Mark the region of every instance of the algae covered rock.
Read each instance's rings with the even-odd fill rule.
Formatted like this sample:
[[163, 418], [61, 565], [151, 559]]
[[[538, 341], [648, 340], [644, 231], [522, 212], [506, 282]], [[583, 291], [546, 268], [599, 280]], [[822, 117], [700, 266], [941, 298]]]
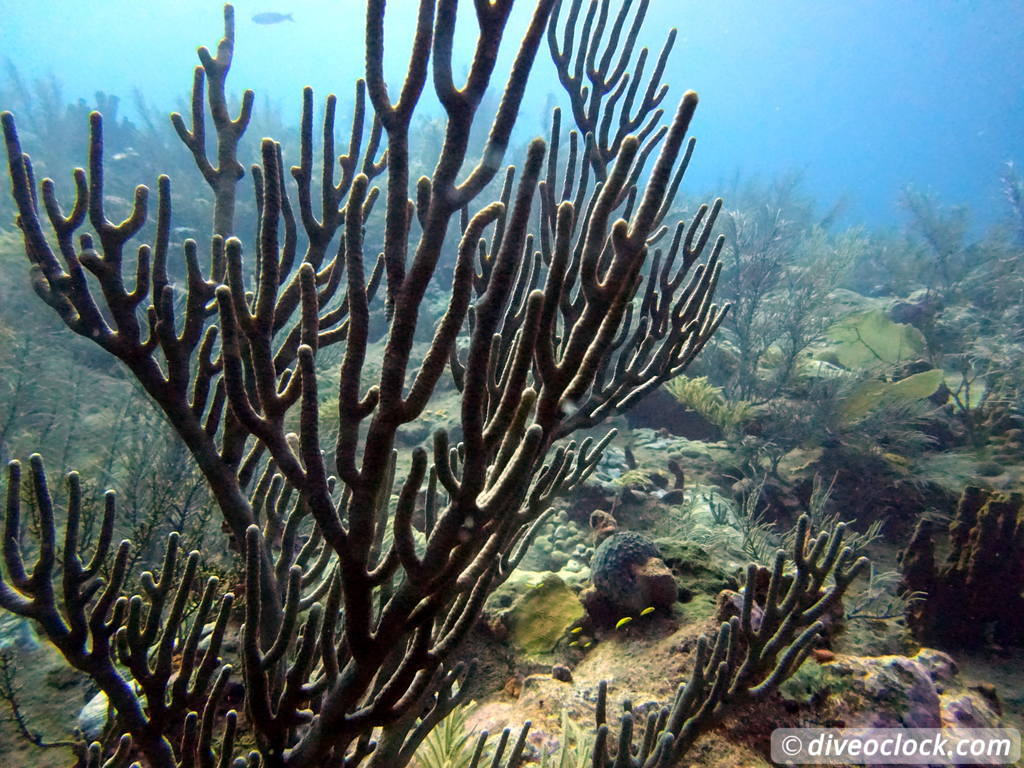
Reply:
[[975, 687], [969, 687], [959, 678], [957, 666], [950, 656], [934, 649], [923, 648], [913, 656], [886, 655], [874, 657], [852, 656], [838, 656], [834, 662], [824, 665], [820, 671], [822, 683], [832, 695], [831, 701], [839, 709], [831, 714], [844, 722], [846, 727], [901, 727], [912, 728], [967, 727], [992, 728], [1000, 726], [1000, 705], [992, 692]]
[[932, 322], [936, 315], [944, 309], [944, 303], [942, 297], [927, 289], [921, 289], [914, 292], [905, 299], [898, 299], [888, 309], [887, 316], [896, 323], [907, 324], [920, 328], [925, 328]]
[[654, 541], [662, 559], [672, 572], [679, 588], [679, 601], [688, 602], [698, 595], [706, 595], [713, 599], [723, 590], [734, 590], [738, 588], [738, 580], [722, 566], [721, 559], [713, 556], [707, 549], [697, 543], [668, 538], [660, 538]]
[[505, 623], [509, 626], [511, 640], [522, 651], [531, 655], [550, 653], [561, 639], [565, 637], [570, 627], [583, 617], [584, 611], [581, 601], [558, 575], [550, 572], [517, 597], [505, 615]]

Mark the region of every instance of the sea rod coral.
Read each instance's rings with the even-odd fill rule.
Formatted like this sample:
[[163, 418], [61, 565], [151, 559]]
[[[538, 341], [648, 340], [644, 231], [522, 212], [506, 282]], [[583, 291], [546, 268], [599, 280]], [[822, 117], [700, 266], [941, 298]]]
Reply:
[[[465, 84], [457, 88], [451, 72], [457, 0], [419, 0], [406, 77], [395, 100], [384, 82], [384, 0], [367, 0], [366, 77], [355, 84], [354, 116], [346, 154], [335, 155], [336, 97], [325, 100], [319, 182], [315, 176], [312, 90], [304, 91], [299, 159], [287, 183], [281, 145], [264, 138], [260, 163], [251, 167], [259, 220], [255, 242], [242, 242], [236, 213], [244, 171], [237, 152], [255, 100], [246, 90], [236, 118], [229, 113], [226, 83], [234, 51], [234, 15], [229, 5], [217, 54], [200, 47], [189, 120], [174, 114], [171, 121], [213, 194], [213, 220], [205, 269], [195, 239], [183, 242], [184, 277], [173, 274], [171, 179], [157, 179], [155, 227], [147, 231], [151, 190], [137, 186], [130, 216], [111, 222], [105, 197], [103, 116], [91, 113], [87, 169], [74, 170], [74, 203], [62, 207], [51, 178], [37, 183], [10, 112], [1, 116], [12, 185], [34, 289], [71, 330], [100, 346], [127, 368], [189, 449], [244, 560], [242, 609], [215, 578], [198, 585], [199, 553], [180, 554], [173, 534], [158, 574], [142, 573], [139, 594], [127, 595], [129, 541], [113, 546], [115, 501], [109, 494], [95, 555], [83, 566], [79, 549], [79, 479], [71, 474], [63, 549], [41, 458], [30, 461], [39, 536], [35, 547], [23, 541], [20, 465], [10, 464], [1, 606], [36, 621], [48, 639], [109, 698], [115, 718], [109, 741], [84, 754], [93, 763], [106, 753], [157, 767], [230, 764], [237, 741], [255, 750], [242, 760], [269, 766], [404, 766], [426, 733], [459, 702], [454, 690], [465, 671], [455, 654], [488, 597], [517, 564], [554, 499], [578, 486], [594, 467], [607, 440], [567, 441], [576, 429], [597, 426], [687, 367], [719, 326], [725, 310], [713, 304], [721, 240], [699, 266], [721, 202], [677, 224], [665, 252], [654, 251], [694, 144], [686, 136], [698, 97], [686, 92], [669, 124], [661, 126], [665, 51], [637, 104], [646, 49], [628, 72], [647, 3], [624, 2], [608, 23], [610, 2], [592, 3], [579, 30], [580, 0], [571, 2], [558, 44], [559, 1], [538, 0], [514, 60], [478, 164], [469, 159], [470, 130], [491, 80], [513, 2], [474, 2], [477, 42]], [[550, 139], [530, 142], [521, 168], [508, 168], [499, 201], [480, 199], [499, 171], [545, 31], [585, 138], [570, 130], [568, 158], [559, 161], [560, 114], [555, 112]], [[396, 460], [398, 430], [419, 420], [447, 369], [461, 397], [461, 432], [457, 446], [443, 429], [401, 463]], [[437, 166], [410, 189], [409, 127], [430, 75], [447, 120]], [[448, 303], [421, 360], [412, 351], [427, 289], [451, 240], [458, 240]], [[334, 344], [342, 348], [335, 415], [323, 413], [317, 354]], [[380, 288], [387, 327], [378, 380], [368, 383], [371, 310]], [[244, 688], [244, 714], [221, 714], [220, 701], [233, 674]], [[365, 226], [383, 200], [383, 242], [366, 243]], [[221, 656], [221, 642], [240, 618], [238, 658]], [[409, 468], [391, 501], [398, 465]], [[35, 549], [36, 564], [26, 568], [23, 549]], [[575, 108], [587, 92], [594, 110]]]

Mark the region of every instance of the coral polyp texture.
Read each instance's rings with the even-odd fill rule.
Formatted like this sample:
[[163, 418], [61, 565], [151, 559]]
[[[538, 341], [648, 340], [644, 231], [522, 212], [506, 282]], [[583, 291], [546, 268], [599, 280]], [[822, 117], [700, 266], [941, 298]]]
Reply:
[[915, 635], [923, 642], [955, 647], [970, 647], [988, 643], [1024, 646], [1024, 495], [1017, 493], [999, 493], [968, 486], [963, 493], [947, 530], [948, 552], [941, 562], [937, 562], [936, 545], [938, 526], [926, 518], [918, 522], [910, 542], [901, 556], [902, 589], [916, 596], [907, 603], [906, 618]]
[[599, 509], [590, 518], [598, 541], [591, 563], [593, 589], [585, 591], [581, 597], [592, 620], [598, 625], [608, 625], [659, 609], [670, 612], [678, 597], [678, 590], [673, 574], [665, 564], [657, 547], [647, 536], [636, 532], [618, 530], [614, 518]]
[[[161, 568], [129, 580], [130, 542], [114, 547], [115, 509], [109, 496], [94, 557], [84, 566], [79, 556], [80, 481], [70, 475], [64, 545], [58, 548], [54, 509], [40, 458], [31, 459], [36, 542], [24, 542], [20, 467], [9, 467], [3, 608], [36, 621], [46, 638], [107, 697], [114, 717], [102, 743], [83, 751], [86, 762], [138, 760], [151, 767], [229, 764], [244, 742], [243, 763], [271, 766], [403, 766], [431, 729], [460, 702], [466, 669], [456, 654], [490, 593], [510, 576], [555, 499], [577, 488], [591, 473], [614, 434], [571, 441], [578, 429], [597, 427], [687, 368], [718, 328], [726, 310], [713, 302], [722, 239], [707, 248], [721, 202], [699, 208], [689, 221], [669, 221], [673, 200], [695, 143], [686, 137], [698, 97], [689, 91], [662, 125], [664, 52], [639, 103], [627, 73], [646, 2], [621, 37], [632, 4], [622, 3], [606, 40], [607, 3], [578, 30], [580, 2], [570, 4], [560, 49], [556, 27], [563, 3], [538, 1], [520, 41], [503, 41], [513, 2], [476, 3], [477, 41], [464, 86], [455, 85], [452, 62], [458, 4], [452, 0], [420, 0], [403, 84], [390, 92], [384, 78], [385, 2], [366, 4], [366, 74], [355, 85], [352, 127], [345, 155], [335, 154], [336, 96], [323, 102], [322, 163], [314, 161], [314, 92], [304, 90], [297, 164], [286, 173], [282, 145], [267, 137], [252, 168], [258, 234], [243, 238], [240, 145], [253, 113], [254, 93], [246, 90], [234, 118], [226, 95], [236, 36], [231, 6], [216, 53], [200, 47], [189, 117], [171, 117], [213, 199], [210, 236], [173, 245], [172, 179], [157, 178], [153, 221], [150, 188], [137, 186], [127, 218], [111, 221], [105, 175], [104, 116], [90, 114], [87, 167], [74, 170], [74, 200], [61, 204], [52, 179], [38, 180], [11, 113], [2, 116], [11, 183], [34, 290], [68, 327], [119, 360], [166, 419], [201, 473], [245, 572], [229, 593], [216, 577], [201, 583], [199, 552], [179, 555], [177, 535], [170, 536]], [[500, 169], [545, 32], [575, 107], [567, 157], [562, 158], [561, 114], [555, 110], [549, 137], [532, 141], [493, 199], [486, 192]], [[430, 76], [446, 125], [434, 170], [411, 185], [410, 128]], [[400, 452], [399, 431], [420, 421], [447, 370], [459, 403], [458, 439], [438, 428], [428, 446]], [[443, 255], [454, 251], [449, 294], [425, 351], [413, 352], [427, 291]], [[323, 356], [335, 345], [341, 352], [331, 383], [336, 401], [325, 406]], [[467, 152], [471, 127], [490, 118], [489, 135], [476, 163]], [[244, 687], [244, 718], [221, 704], [232, 677]], [[496, 76], [496, 52], [502, 44], [519, 46], [507, 75]], [[369, 364], [372, 322], [387, 326], [373, 372]], [[594, 84], [586, 113], [579, 110], [583, 61]], [[487, 87], [503, 89], [492, 119], [480, 109]], [[370, 221], [383, 221], [381, 241], [367, 241]], [[35, 550], [36, 566], [24, 567], [22, 549]], [[237, 654], [223, 648], [227, 633], [237, 636]], [[523, 736], [506, 763], [521, 758]]]

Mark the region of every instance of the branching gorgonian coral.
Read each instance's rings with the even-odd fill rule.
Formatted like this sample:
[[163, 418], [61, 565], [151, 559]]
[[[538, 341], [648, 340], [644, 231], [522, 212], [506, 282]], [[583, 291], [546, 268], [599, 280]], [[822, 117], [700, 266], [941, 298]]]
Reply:
[[[558, 46], [556, 1], [538, 0], [511, 67], [479, 163], [468, 158], [468, 142], [512, 10], [512, 0], [473, 3], [478, 38], [465, 84], [455, 85], [452, 68], [457, 0], [419, 0], [406, 78], [395, 94], [383, 78], [385, 0], [367, 0], [366, 77], [354, 86], [354, 116], [345, 154], [335, 154], [336, 97], [326, 99], [316, 177], [313, 91], [304, 91], [299, 162], [286, 176], [281, 145], [267, 138], [251, 171], [259, 217], [257, 237], [246, 243], [236, 218], [244, 172], [237, 151], [253, 110], [253, 92], [245, 91], [237, 117], [229, 114], [226, 84], [235, 46], [232, 7], [216, 54], [200, 47], [189, 120], [175, 113], [171, 121], [213, 194], [212, 234], [206, 243], [183, 242], [184, 275], [173, 275], [171, 179], [158, 178], [152, 240], [140, 243], [150, 211], [150, 189], [137, 186], [130, 216], [112, 222], [105, 198], [103, 116], [92, 112], [87, 169], [74, 170], [74, 202], [62, 207], [51, 178], [38, 184], [9, 112], [2, 117], [12, 186], [35, 290], [69, 327], [122, 362], [171, 424], [202, 472], [231, 538], [244, 554], [244, 609], [215, 581], [197, 585], [198, 553], [180, 556], [172, 536], [159, 575], [142, 574], [140, 594], [122, 596], [129, 543], [111, 544], [112, 500], [95, 557], [85, 566], [78, 555], [74, 479], [62, 554], [40, 460], [31, 462], [41, 531], [33, 568], [23, 566], [18, 464], [11, 465], [3, 607], [37, 621], [51, 641], [108, 696], [116, 718], [106, 750], [158, 767], [227, 764], [243, 719], [218, 707], [229, 676], [238, 675], [244, 688], [246, 740], [264, 766], [402, 766], [431, 727], [457, 703], [455, 653], [488, 596], [518, 563], [551, 502], [585, 480], [608, 440], [565, 441], [576, 429], [598, 425], [687, 367], [718, 327], [724, 311], [713, 303], [720, 240], [700, 266], [720, 202], [677, 224], [667, 250], [652, 257], [694, 143], [685, 139], [698, 97], [684, 94], [670, 123], [661, 125], [663, 55], [639, 104], [634, 101], [647, 53], [639, 52], [634, 76], [627, 72], [647, 5], [592, 3], [579, 30], [580, 0], [571, 1]], [[560, 116], [555, 114], [551, 141], [533, 140], [519, 168], [509, 166], [498, 202], [482, 196], [500, 168], [545, 31], [570, 87], [579, 134], [571, 131], [569, 158], [559, 162]], [[443, 429], [398, 463], [396, 435], [421, 416], [447, 369], [461, 397], [461, 433], [457, 446]], [[410, 182], [409, 133], [429, 77], [447, 119], [434, 173]], [[457, 241], [449, 299], [425, 354], [413, 354], [427, 288], [451, 242]], [[318, 353], [334, 344], [342, 349], [336, 402], [327, 408], [316, 369]], [[387, 325], [376, 381], [368, 381], [371, 318], [380, 291]], [[381, 200], [384, 240], [367, 243], [364, 228]], [[241, 640], [237, 659], [220, 656], [220, 645], [237, 620]], [[200, 651], [203, 624], [213, 622], [209, 643]], [[329, 445], [320, 433], [329, 422], [336, 439]]]

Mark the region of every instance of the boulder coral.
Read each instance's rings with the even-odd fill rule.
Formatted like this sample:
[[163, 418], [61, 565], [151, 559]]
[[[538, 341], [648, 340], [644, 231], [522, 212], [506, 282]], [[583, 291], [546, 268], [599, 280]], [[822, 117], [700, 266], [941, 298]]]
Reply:
[[664, 562], [658, 549], [651, 539], [639, 533], [619, 530], [615, 518], [600, 509], [591, 515], [591, 526], [595, 532], [596, 548], [591, 563], [592, 585], [580, 596], [594, 625], [607, 627], [626, 617], [636, 617], [649, 608], [670, 612], [678, 597], [678, 589], [672, 572]]

